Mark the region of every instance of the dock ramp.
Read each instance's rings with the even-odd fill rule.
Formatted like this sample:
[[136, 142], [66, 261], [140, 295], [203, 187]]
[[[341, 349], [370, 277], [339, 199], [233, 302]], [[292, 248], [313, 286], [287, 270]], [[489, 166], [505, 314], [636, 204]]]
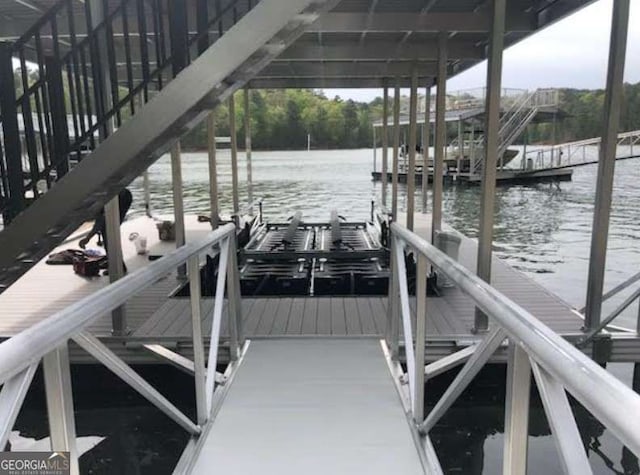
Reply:
[[210, 422], [197, 447], [189, 474], [210, 474], [213, 466], [219, 472], [278, 474], [336, 474], [359, 473], [376, 474], [401, 473], [406, 475], [425, 473], [399, 395], [395, 387], [379, 341], [374, 339], [325, 338], [311, 338], [255, 340], [251, 342], [215, 418]]

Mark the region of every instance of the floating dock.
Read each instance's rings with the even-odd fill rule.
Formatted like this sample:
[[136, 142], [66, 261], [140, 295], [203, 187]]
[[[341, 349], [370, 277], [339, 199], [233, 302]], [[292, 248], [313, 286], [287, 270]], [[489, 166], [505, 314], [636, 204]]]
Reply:
[[[508, 170], [506, 169], [497, 171], [496, 179], [498, 185], [504, 185], [531, 184], [543, 182], [549, 182], [570, 181], [572, 178], [573, 170], [570, 168], [561, 168], [536, 171]], [[461, 173], [448, 173], [443, 176], [444, 183], [460, 183], [465, 184], [480, 185], [482, 180], [482, 176], [477, 174]], [[407, 184], [407, 173], [398, 173], [398, 182], [402, 184]], [[423, 180], [423, 173], [415, 173], [414, 180], [416, 185], [421, 185]], [[373, 182], [381, 181], [382, 173], [377, 171], [371, 173]], [[392, 173], [387, 173], [387, 183], [391, 183], [393, 178]], [[433, 183], [433, 175], [429, 173], [428, 178], [429, 183]]]
[[[246, 337], [250, 339], [265, 339], [299, 337], [380, 338], [384, 335], [387, 316], [387, 295], [352, 295], [316, 296], [275, 295], [267, 296], [242, 296], [242, 311]], [[160, 280], [130, 300], [125, 307], [130, 333], [125, 336], [111, 336], [111, 315], [105, 315], [89, 327], [89, 331], [130, 363], [154, 364], [162, 361], [144, 345], [164, 345], [187, 357], [192, 357], [191, 312], [189, 296], [178, 296], [187, 281], [173, 273]], [[0, 295], [0, 338], [8, 338], [108, 285], [108, 277], [85, 278], [75, 275], [70, 266], [50, 266], [41, 261], [13, 286]], [[553, 293], [498, 258], [493, 258], [492, 285], [538, 318], [557, 333], [572, 341], [584, 335], [582, 317], [576, 310]], [[457, 288], [444, 288], [440, 297], [428, 297], [429, 316], [426, 331], [426, 360], [433, 361], [465, 347], [479, 339], [472, 332], [475, 307], [471, 299]], [[125, 222], [122, 227], [124, 257], [130, 272], [148, 264], [148, 257], [136, 255], [134, 244], [127, 239], [134, 231], [148, 238], [149, 255], [163, 255], [175, 248], [175, 243], [159, 241], [156, 220], [146, 217], [138, 217]], [[632, 357], [640, 357], [640, 339], [630, 337], [613, 343], [610, 356], [612, 361], [627, 361]], [[458, 261], [472, 272], [476, 266], [477, 242], [462, 235]], [[209, 223], [198, 222], [196, 216], [186, 215], [187, 242], [197, 241], [210, 231]], [[203, 334], [210, 335], [213, 297], [202, 298]], [[425, 237], [430, 235], [428, 215], [416, 215], [416, 233]], [[71, 362], [82, 363], [93, 362], [91, 356], [71, 345]], [[74, 239], [57, 249], [77, 248], [80, 231]], [[220, 362], [227, 362], [229, 350], [223, 343], [220, 348]], [[228, 336], [226, 316], [222, 321], [221, 335], [224, 341]], [[503, 360], [505, 355], [498, 350], [495, 359]], [[415, 297], [411, 297], [411, 305], [415, 310]]]

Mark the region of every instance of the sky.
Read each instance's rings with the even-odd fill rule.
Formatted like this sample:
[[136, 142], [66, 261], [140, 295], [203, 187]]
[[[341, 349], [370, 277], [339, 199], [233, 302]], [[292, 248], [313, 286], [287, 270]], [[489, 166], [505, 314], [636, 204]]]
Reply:
[[[613, 0], [600, 0], [505, 50], [503, 58], [503, 68], [502, 87], [507, 88], [530, 89], [549, 87], [563, 87], [593, 89], [605, 87]], [[625, 81], [635, 83], [640, 81], [640, 0], [631, 0], [631, 9], [626, 58]], [[485, 61], [447, 81], [447, 89], [451, 91], [485, 86], [486, 78], [486, 61]], [[341, 96], [341, 98], [367, 102], [382, 94], [380, 89], [323, 89], [327, 97]]]

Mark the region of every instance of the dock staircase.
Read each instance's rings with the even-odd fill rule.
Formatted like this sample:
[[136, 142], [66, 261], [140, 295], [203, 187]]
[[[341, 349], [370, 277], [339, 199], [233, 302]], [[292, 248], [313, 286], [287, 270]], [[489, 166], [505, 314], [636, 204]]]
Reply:
[[[557, 106], [557, 90], [538, 89], [532, 92], [526, 90], [518, 99], [513, 101], [510, 105], [503, 113], [500, 120], [499, 138], [498, 147], [498, 162], [507, 150], [518, 138], [532, 121], [538, 113], [539, 109], [543, 107]], [[467, 145], [474, 148], [473, 156], [476, 157], [471, 165], [471, 170], [472, 174], [481, 174], [482, 166], [484, 162], [484, 148], [485, 136], [482, 134], [474, 137], [473, 142]], [[451, 145], [455, 151], [458, 146], [457, 139]]]
[[[302, 33], [324, 11], [331, 8], [337, 1], [297, 0], [218, 0], [213, 11], [206, 10], [207, 2], [197, 2], [198, 12], [187, 11], [197, 5], [169, 0], [124, 0], [115, 5], [97, 0], [86, 2], [81, 21], [71, 0], [60, 0], [15, 43], [0, 46], [0, 105], [4, 146], [0, 152], [0, 204], [5, 228], [0, 234], [0, 293], [101, 208], [217, 106], [247, 82]], [[12, 64], [16, 60], [22, 65], [18, 74], [14, 74]], [[69, 159], [79, 162], [70, 172]], [[36, 63], [34, 71], [27, 63]]]

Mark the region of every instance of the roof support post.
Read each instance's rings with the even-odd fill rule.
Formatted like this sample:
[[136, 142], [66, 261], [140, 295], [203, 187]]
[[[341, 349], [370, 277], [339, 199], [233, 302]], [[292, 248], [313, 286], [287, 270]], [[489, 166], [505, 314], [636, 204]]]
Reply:
[[393, 117], [394, 125], [393, 148], [394, 146], [393, 155], [392, 188], [392, 216], [394, 221], [397, 220], [398, 204], [398, 176], [400, 137], [399, 112], [400, 108], [400, 78], [396, 76], [394, 91], [394, 100]]
[[[250, 205], [253, 201], [252, 169], [252, 148], [251, 135], [250, 112], [250, 93], [249, 88], [244, 88], [244, 119], [245, 141], [246, 164], [247, 170], [247, 177], [248, 199]], [[251, 207], [250, 211], [252, 212], [253, 208]]]
[[458, 119], [458, 140], [459, 144], [458, 149], [459, 158], [460, 160], [464, 158], [464, 153], [463, 132], [463, 128], [462, 119]]
[[[94, 70], [94, 90], [98, 120], [103, 121], [103, 125], [99, 129], [99, 137], [101, 143], [114, 131], [113, 119], [106, 119], [105, 115], [113, 106], [111, 72], [108, 62], [108, 50], [105, 37], [96, 36], [94, 50], [96, 66]], [[108, 258], [109, 282], [113, 283], [124, 276], [124, 266], [120, 228], [121, 222], [120, 215], [119, 198], [116, 194], [104, 207], [105, 229], [105, 248]], [[125, 307], [121, 306], [112, 311], [112, 335], [123, 335], [128, 332], [126, 318]], [[90, 24], [95, 25], [101, 24], [107, 16], [105, 12], [105, 3], [95, 0], [91, 0], [87, 5], [90, 16]]]
[[[493, 0], [493, 15], [487, 72], [487, 84], [485, 124], [485, 146], [482, 183], [481, 188], [481, 199], [478, 241], [477, 275], [486, 282], [491, 282], [491, 268], [496, 179], [497, 160], [499, 139], [502, 60], [504, 45], [504, 39], [506, 0]], [[480, 309], [476, 308], [475, 315], [475, 321], [473, 331], [477, 333], [488, 331], [488, 318]]]
[[146, 216], [151, 217], [150, 193], [150, 187], [149, 174], [148, 169], [143, 172], [143, 184], [144, 202], [145, 212]]
[[[151, 210], [150, 195], [150, 190], [149, 169], [147, 168], [143, 173], [142, 177], [143, 183], [143, 192], [145, 212], [146, 216], [152, 218]], [[144, 98], [142, 94], [139, 94], [137, 98], [137, 104], [138, 110], [144, 106]]]
[[381, 200], [384, 207], [387, 205], [387, 184], [388, 162], [388, 92], [387, 79], [384, 80], [383, 95], [382, 140], [382, 159], [381, 182], [382, 189], [381, 194]]
[[414, 225], [415, 191], [415, 172], [416, 156], [417, 134], [417, 84], [418, 80], [417, 71], [414, 67], [411, 75], [410, 98], [409, 125], [409, 136], [408, 151], [409, 159], [407, 175], [407, 208], [406, 225], [409, 230], [413, 231]]
[[235, 101], [234, 94], [231, 94], [228, 99], [229, 117], [229, 123], [231, 147], [231, 164], [232, 186], [233, 219], [237, 227], [239, 224], [239, 211], [238, 178], [237, 155], [236, 119], [235, 118]]
[[[124, 265], [122, 249], [122, 242], [120, 228], [121, 223], [120, 212], [119, 196], [117, 195], [104, 206], [105, 232], [104, 244], [108, 259], [108, 265], [109, 279], [110, 283], [115, 282], [124, 276]], [[126, 335], [128, 331], [126, 318], [125, 307], [121, 306], [112, 311], [112, 331], [113, 335], [118, 336]]]
[[600, 150], [592, 231], [591, 247], [587, 288], [585, 320], [585, 330], [589, 331], [597, 327], [600, 323], [610, 215], [616, 151], [626, 52], [630, 3], [629, 0], [616, 0], [613, 5], [613, 12], [604, 111], [604, 126]]
[[2, 125], [6, 170], [7, 177], [2, 177], [7, 187], [4, 191], [4, 198], [8, 203], [9, 208], [4, 211], [4, 221], [5, 227], [26, 205], [24, 191], [20, 139], [17, 112], [15, 85], [12, 61], [12, 43], [0, 42], [0, 108], [3, 116]]
[[69, 358], [67, 341], [61, 346], [55, 349], [43, 357], [42, 361], [45, 384], [45, 390], [51, 442], [51, 450], [57, 452], [70, 452], [70, 474], [79, 474], [78, 455], [76, 440], [76, 434]]
[[209, 181], [210, 199], [210, 218], [211, 226], [213, 230], [217, 229], [219, 222], [219, 210], [218, 199], [217, 176], [216, 153], [215, 111], [210, 111], [207, 120], [208, 148]]
[[[180, 143], [178, 140], [171, 149], [171, 161], [173, 201], [175, 226], [175, 237], [176, 249], [182, 246], [186, 243], [185, 232], [184, 215], [183, 192], [183, 186], [181, 168], [181, 152]], [[182, 265], [178, 267], [178, 277], [182, 278], [186, 278], [186, 266]]]
[[438, 55], [436, 109], [434, 158], [433, 183], [432, 225], [431, 242], [435, 242], [435, 233], [441, 229], [442, 215], [443, 170], [444, 164], [444, 153], [446, 145], [446, 125], [445, 121], [446, 99], [447, 59], [447, 36], [446, 32], [440, 32], [438, 36]]
[[431, 91], [431, 86], [429, 83], [425, 88], [425, 116], [423, 130], [423, 139], [422, 137], [423, 150], [422, 185], [421, 183], [422, 199], [422, 212], [427, 213], [428, 197], [428, 182], [429, 172], [428, 167], [429, 159], [430, 137], [430, 113]]
[[372, 126], [372, 136], [373, 156], [373, 172], [375, 172], [377, 168], [377, 152], [376, 141], [377, 143], [376, 137], [376, 133], [375, 126]]

